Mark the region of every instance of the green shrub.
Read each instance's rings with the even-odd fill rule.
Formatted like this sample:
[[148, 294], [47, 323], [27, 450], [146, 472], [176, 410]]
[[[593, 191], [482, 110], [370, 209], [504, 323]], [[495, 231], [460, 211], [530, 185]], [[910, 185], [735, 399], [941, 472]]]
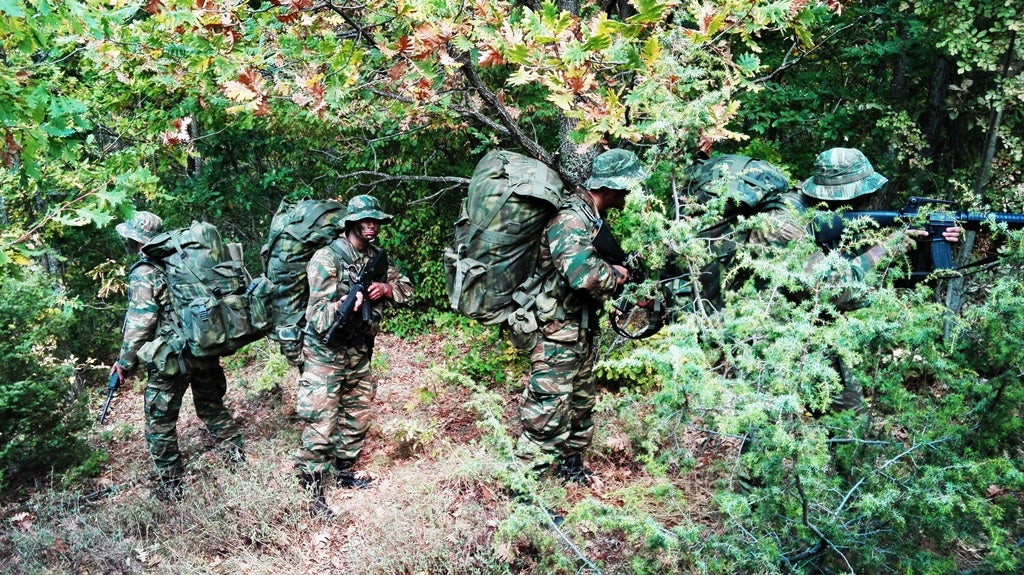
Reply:
[[89, 425], [87, 407], [75, 386], [73, 359], [63, 354], [63, 339], [74, 319], [73, 305], [36, 270], [24, 269], [21, 276], [8, 275], [0, 276], [0, 363], [4, 367], [0, 380], [0, 488], [16, 477], [64, 470], [86, 461], [90, 452], [81, 435]]

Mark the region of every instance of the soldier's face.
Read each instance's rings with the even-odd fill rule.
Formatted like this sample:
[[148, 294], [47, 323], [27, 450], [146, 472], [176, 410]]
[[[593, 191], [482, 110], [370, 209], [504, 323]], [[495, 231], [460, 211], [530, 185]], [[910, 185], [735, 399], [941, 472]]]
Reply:
[[625, 207], [626, 197], [630, 191], [627, 190], [614, 190], [610, 195], [610, 199], [608, 208], [621, 210]]
[[356, 231], [362, 238], [371, 243], [375, 241], [379, 233], [381, 226], [380, 222], [376, 220], [368, 219], [356, 222]]

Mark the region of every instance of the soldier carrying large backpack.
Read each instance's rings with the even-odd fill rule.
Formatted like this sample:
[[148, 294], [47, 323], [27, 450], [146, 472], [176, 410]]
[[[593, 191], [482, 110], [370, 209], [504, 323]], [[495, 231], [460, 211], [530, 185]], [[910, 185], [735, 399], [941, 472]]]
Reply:
[[149, 212], [141, 211], [115, 229], [141, 257], [131, 269], [129, 279], [129, 305], [125, 315], [123, 341], [119, 357], [112, 370], [125, 383], [142, 363], [149, 374], [144, 395], [146, 438], [160, 481], [154, 495], [163, 500], [174, 500], [181, 496], [184, 466], [178, 445], [176, 427], [184, 392], [191, 386], [196, 412], [212, 435], [223, 445], [226, 458], [237, 463], [244, 460], [242, 433], [223, 403], [227, 382], [218, 358], [265, 334], [270, 324], [262, 297], [269, 295], [269, 284], [263, 280], [249, 285], [239, 249], [235, 259], [213, 225], [195, 222], [187, 229], [161, 233], [162, 219]]
[[346, 213], [346, 207], [339, 201], [309, 199], [296, 202], [282, 201], [272, 220], [268, 239], [260, 251], [265, 274], [276, 287], [272, 303], [272, 309], [274, 330], [271, 335], [279, 344], [281, 353], [292, 365], [301, 366], [306, 307], [309, 297], [306, 267], [315, 252], [328, 244], [343, 231], [342, 221]]

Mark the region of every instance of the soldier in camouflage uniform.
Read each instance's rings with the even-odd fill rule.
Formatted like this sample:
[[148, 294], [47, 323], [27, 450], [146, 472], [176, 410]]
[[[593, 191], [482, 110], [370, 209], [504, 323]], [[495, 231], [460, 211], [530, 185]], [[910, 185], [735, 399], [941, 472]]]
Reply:
[[[162, 500], [180, 499], [184, 468], [178, 444], [176, 427], [184, 393], [191, 386], [195, 411], [212, 435], [223, 444], [229, 460], [236, 462], [244, 460], [242, 433], [222, 401], [226, 391], [226, 379], [218, 358], [195, 358], [186, 350], [170, 360], [175, 364], [173, 376], [165, 374], [152, 363], [147, 363], [148, 381], [144, 392], [145, 434], [160, 482], [154, 494]], [[127, 383], [140, 362], [139, 352], [145, 344], [161, 339], [168, 342], [177, 341], [177, 350], [185, 347], [176, 333], [180, 333], [179, 320], [173, 310], [166, 275], [158, 265], [143, 257], [131, 269], [129, 277], [129, 304], [124, 318], [123, 340], [119, 356], [111, 371], [116, 371], [123, 383]], [[151, 212], [138, 211], [132, 220], [117, 225], [116, 230], [140, 254], [143, 246], [160, 233], [163, 221]]]
[[[814, 175], [801, 184], [799, 192], [791, 192], [785, 195], [784, 202], [790, 209], [773, 210], [768, 228], [752, 231], [749, 241], [755, 244], [782, 246], [813, 233], [796, 215], [812, 206], [824, 203], [828, 208], [857, 207], [885, 185], [888, 180], [876, 172], [864, 154], [857, 149], [833, 148], [823, 152], [816, 157]], [[915, 246], [915, 238], [928, 235], [925, 231], [896, 229], [883, 242], [850, 254], [844, 254], [850, 265], [840, 270], [831, 270], [830, 278], [838, 282], [862, 281], [869, 271], [884, 259], [905, 253]], [[832, 403], [835, 410], [851, 409], [860, 414], [865, 412], [862, 388], [849, 371], [837, 358], [838, 367], [842, 378], [843, 391]], [[850, 310], [865, 306], [867, 302], [856, 294], [845, 290], [834, 303], [839, 310]], [[811, 256], [806, 266], [808, 272], [822, 267], [826, 255], [822, 250]], [[947, 241], [954, 242], [959, 240], [959, 227], [949, 227], [943, 234]]]
[[307, 267], [310, 295], [307, 308], [305, 342], [303, 349], [304, 369], [298, 383], [297, 415], [306, 422], [302, 435], [302, 444], [296, 453], [301, 485], [313, 494], [313, 513], [324, 515], [331, 514], [323, 494], [325, 474], [335, 469], [339, 486], [346, 488], [361, 488], [368, 485], [369, 479], [357, 476], [353, 470], [370, 424], [371, 405], [376, 393], [376, 383], [369, 370], [378, 322], [385, 302], [400, 304], [410, 301], [413, 293], [412, 283], [392, 263], [367, 287], [365, 297], [361, 291], [357, 295], [357, 312], [364, 305], [372, 305], [372, 321], [363, 323], [361, 313], [355, 313], [344, 327], [336, 331], [329, 346], [322, 341], [360, 273], [380, 249], [375, 243], [382, 224], [390, 221], [392, 216], [381, 211], [378, 201], [371, 196], [361, 195], [350, 200], [346, 217], [342, 221], [345, 232], [331, 243], [314, 254]]
[[547, 277], [537, 298], [537, 319], [541, 336], [531, 355], [531, 377], [525, 392], [520, 414], [523, 431], [518, 441], [517, 455], [536, 470], [543, 470], [553, 458], [563, 479], [589, 484], [591, 472], [583, 465], [582, 453], [591, 444], [594, 428], [591, 417], [596, 393], [593, 369], [597, 356], [598, 313], [606, 300], [616, 294], [629, 277], [625, 267], [609, 264], [599, 256], [592, 244], [598, 220], [610, 209], [622, 209], [629, 190], [642, 182], [646, 175], [636, 156], [629, 151], [612, 149], [594, 159], [590, 178], [585, 183], [586, 189], [576, 190], [546, 226], [541, 241], [536, 270]]

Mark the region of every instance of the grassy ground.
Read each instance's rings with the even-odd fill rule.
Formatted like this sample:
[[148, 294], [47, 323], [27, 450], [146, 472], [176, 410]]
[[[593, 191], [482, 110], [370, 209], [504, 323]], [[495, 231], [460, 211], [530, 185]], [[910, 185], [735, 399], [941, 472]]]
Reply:
[[[232, 466], [220, 455], [195, 415], [187, 396], [179, 425], [180, 442], [189, 466], [184, 500], [167, 505], [151, 497], [153, 485], [143, 434], [141, 384], [119, 394], [105, 424], [95, 432], [94, 443], [111, 454], [107, 467], [94, 482], [63, 486], [59, 477], [27, 498], [5, 503], [0, 541], [0, 569], [8, 573], [327, 573], [331, 574], [540, 573], [638, 573], [637, 559], [675, 571], [687, 562], [672, 545], [652, 545], [640, 538], [674, 526], [701, 524], [714, 531], [717, 521], [709, 503], [718, 461], [732, 446], [704, 446], [704, 458], [684, 484], [669, 484], [646, 473], [634, 460], [623, 425], [603, 410], [591, 465], [598, 474], [593, 487], [567, 486], [547, 477], [538, 484], [520, 472], [507, 452], [518, 430], [517, 409], [524, 376], [521, 361], [483, 361], [478, 347], [436, 334], [407, 339], [380, 335], [373, 367], [379, 379], [374, 422], [359, 468], [374, 479], [366, 490], [328, 489], [328, 501], [337, 516], [330, 521], [309, 516], [307, 496], [298, 489], [291, 457], [301, 429], [294, 417], [296, 374], [266, 345], [251, 347], [243, 356], [228, 358], [230, 408], [246, 433], [248, 462]], [[478, 369], [506, 369], [489, 389], [453, 369], [470, 359]], [[648, 530], [625, 524], [638, 511], [658, 525]]]

